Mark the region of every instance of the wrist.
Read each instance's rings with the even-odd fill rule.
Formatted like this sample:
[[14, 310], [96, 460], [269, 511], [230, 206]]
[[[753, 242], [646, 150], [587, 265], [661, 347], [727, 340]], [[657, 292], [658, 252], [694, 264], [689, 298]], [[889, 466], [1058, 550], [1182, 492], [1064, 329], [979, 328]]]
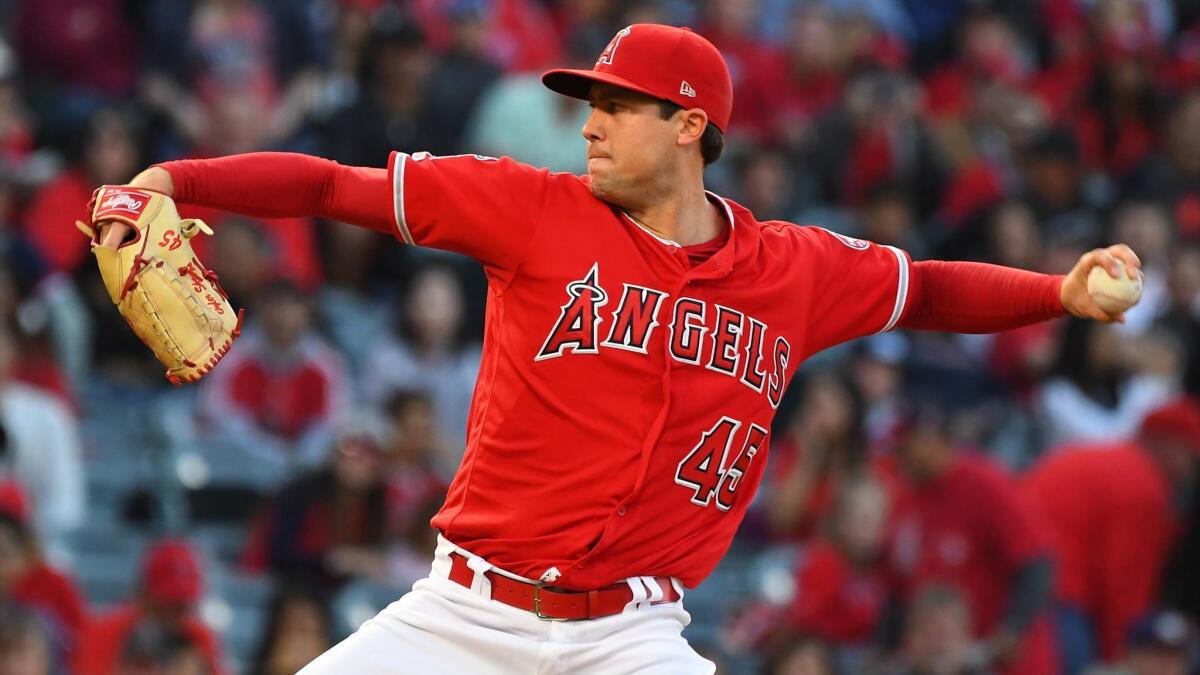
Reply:
[[151, 166], [134, 177], [128, 184], [129, 186], [153, 190], [162, 193], [173, 198], [175, 191], [174, 181], [170, 173], [160, 166]]
[[1057, 313], [1062, 314], [1067, 314], [1071, 313], [1067, 301], [1067, 289], [1066, 284], [1068, 277], [1065, 275], [1051, 275], [1052, 281], [1050, 285], [1053, 290], [1049, 301], [1052, 309]]

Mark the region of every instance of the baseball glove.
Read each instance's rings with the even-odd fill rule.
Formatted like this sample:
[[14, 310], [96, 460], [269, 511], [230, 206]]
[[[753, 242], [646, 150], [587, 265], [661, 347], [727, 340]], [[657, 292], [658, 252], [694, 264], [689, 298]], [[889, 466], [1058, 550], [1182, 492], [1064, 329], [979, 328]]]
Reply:
[[[166, 367], [166, 379], [177, 385], [198, 380], [215, 366], [240, 333], [243, 311], [234, 312], [214, 273], [205, 268], [194, 254], [189, 240], [200, 232], [211, 235], [213, 231], [200, 219], [181, 220], [173, 200], [167, 195], [146, 189], [117, 186], [102, 186], [95, 191], [89, 204], [90, 223], [76, 222], [80, 230], [90, 237], [103, 281], [114, 304], [137, 335]], [[116, 248], [100, 244], [100, 224], [109, 221], [127, 224], [133, 232]]]

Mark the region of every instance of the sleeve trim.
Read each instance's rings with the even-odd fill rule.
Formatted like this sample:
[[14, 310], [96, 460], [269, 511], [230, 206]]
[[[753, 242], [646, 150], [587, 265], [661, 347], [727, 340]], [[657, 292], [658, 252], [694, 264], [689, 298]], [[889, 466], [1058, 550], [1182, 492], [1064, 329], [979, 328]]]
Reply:
[[405, 167], [409, 156], [405, 153], [394, 152], [391, 160], [392, 164], [391, 168], [393, 193], [394, 219], [398, 233], [405, 243], [412, 245], [414, 242], [405, 219], [404, 198], [403, 192]]
[[909, 288], [910, 272], [908, 258], [904, 252], [892, 246], [884, 246], [896, 256], [898, 264], [898, 283], [895, 304], [891, 315], [885, 326], [878, 332], [882, 333], [890, 331], [894, 328], [902, 315], [906, 305]]

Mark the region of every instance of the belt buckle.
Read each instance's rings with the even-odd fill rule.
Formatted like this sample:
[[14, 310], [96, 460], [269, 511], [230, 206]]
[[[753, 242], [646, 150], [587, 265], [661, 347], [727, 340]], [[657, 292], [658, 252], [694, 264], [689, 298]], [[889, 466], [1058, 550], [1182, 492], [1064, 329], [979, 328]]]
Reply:
[[569, 621], [570, 619], [566, 617], [557, 617], [544, 614], [541, 609], [540, 594], [541, 586], [535, 585], [533, 588], [533, 612], [537, 618], [549, 621]]

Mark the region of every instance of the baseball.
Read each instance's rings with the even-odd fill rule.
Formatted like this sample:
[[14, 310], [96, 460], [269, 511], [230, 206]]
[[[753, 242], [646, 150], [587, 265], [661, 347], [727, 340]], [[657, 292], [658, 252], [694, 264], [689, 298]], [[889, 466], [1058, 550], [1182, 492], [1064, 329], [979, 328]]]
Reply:
[[1131, 279], [1127, 276], [1123, 262], [1119, 260], [1116, 262], [1118, 269], [1118, 274], [1116, 278], [1111, 277], [1103, 266], [1095, 266], [1088, 272], [1087, 285], [1090, 296], [1101, 309], [1110, 314], [1118, 314], [1127, 310], [1139, 301], [1142, 293], [1142, 276], [1140, 271], [1135, 279]]

